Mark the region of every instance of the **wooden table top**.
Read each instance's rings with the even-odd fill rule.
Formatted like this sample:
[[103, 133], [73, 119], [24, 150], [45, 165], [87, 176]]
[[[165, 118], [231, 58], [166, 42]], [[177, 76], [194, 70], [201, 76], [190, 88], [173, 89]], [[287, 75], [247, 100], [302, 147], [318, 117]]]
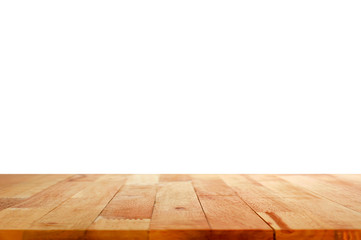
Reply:
[[274, 239], [295, 240], [337, 240], [344, 239], [361, 240], [361, 175], [0, 175], [0, 240], [59, 240], [68, 239], [113, 240], [119, 239], [134, 240], [192, 239], [197, 240], [215, 239], [268, 240]]

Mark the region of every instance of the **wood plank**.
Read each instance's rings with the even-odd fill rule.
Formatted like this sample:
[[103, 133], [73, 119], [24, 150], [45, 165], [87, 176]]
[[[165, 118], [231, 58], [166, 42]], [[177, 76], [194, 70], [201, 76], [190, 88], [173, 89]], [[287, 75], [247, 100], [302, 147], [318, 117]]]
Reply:
[[160, 174], [159, 182], [167, 182], [184, 181], [191, 181], [191, 178], [189, 174], [162, 174], [161, 176]]
[[[133, 184], [129, 184], [123, 187], [105, 208], [97, 219], [92, 224], [88, 229], [86, 234], [88, 240], [111, 240], [115, 239], [130, 240], [144, 240], [148, 239], [148, 234], [157, 188], [156, 184], [148, 185], [140, 185], [136, 182], [133, 181]], [[143, 179], [139, 182], [143, 183]]]
[[92, 182], [98, 179], [103, 176], [105, 175], [103, 174], [75, 174], [77, 175], [72, 175], [69, 180], [69, 181], [84, 182]]
[[212, 230], [211, 240], [232, 240], [236, 239], [249, 240], [269, 240], [273, 239], [273, 229], [265, 223], [252, 209], [237, 196], [201, 195], [199, 198], [207, 218]]
[[207, 221], [192, 185], [190, 182], [171, 182], [160, 184], [157, 194], [153, 213], [150, 225], [150, 239], [154, 240], [173, 239], [178, 240], [187, 239], [197, 239], [201, 240], [205, 239], [209, 239], [210, 233], [210, 229]]
[[156, 191], [156, 186], [152, 185], [146, 185], [142, 186], [125, 186], [114, 198], [103, 211], [101, 216], [105, 218], [135, 219], [150, 219], [152, 214]]
[[[285, 239], [320, 239], [324, 240], [345, 239], [361, 239], [361, 214], [340, 205], [327, 199], [316, 196], [309, 192], [299, 188], [284, 180], [272, 175], [260, 175], [242, 176], [222, 176], [226, 183], [233, 187], [242, 199], [256, 211], [265, 220], [276, 230], [276, 239], [284, 240]], [[248, 196], [244, 191], [244, 185], [250, 186], [254, 191]], [[262, 202], [267, 204], [262, 204], [256, 199], [267, 199]], [[273, 208], [274, 203], [277, 207]], [[270, 201], [273, 204], [269, 205]]]
[[142, 174], [138, 175], [132, 175], [128, 176], [127, 180], [126, 185], [150, 185], [157, 184], [159, 181], [159, 175], [155, 174]]
[[27, 198], [59, 182], [72, 176], [70, 175], [35, 175], [31, 177], [31, 178], [21, 182], [4, 187], [0, 190], [0, 198]]
[[104, 208], [124, 184], [126, 180], [123, 176], [106, 175], [92, 182], [85, 188], [74, 195], [31, 225], [30, 230], [24, 233], [24, 238], [31, 240], [52, 239], [57, 240], [74, 239], [78, 239], [83, 237], [87, 228], [94, 221]]
[[212, 195], [229, 196], [236, 195], [236, 193], [230, 187], [226, 185], [222, 179], [217, 175], [192, 175], [192, 178], [193, 184], [198, 196]]
[[2, 187], [7, 187], [11, 185], [26, 181], [33, 178], [39, 176], [35, 174], [0, 174], [0, 191]]
[[314, 194], [322, 196], [330, 200], [338, 203], [353, 210], [357, 211], [361, 213], [361, 189], [337, 179], [332, 176], [326, 175], [319, 175], [315, 176], [305, 175], [289, 175], [285, 176], [279, 176], [279, 177], [288, 181], [294, 185], [308, 190]]
[[22, 202], [4, 210], [0, 211], [0, 240], [20, 240], [25, 239], [24, 233], [30, 229], [32, 223], [42, 217], [70, 197], [78, 192], [86, 186], [86, 183], [72, 182], [64, 180], [36, 194]]
[[111, 219], [100, 217], [99, 216], [86, 233], [86, 238], [84, 239], [91, 240], [143, 240], [148, 239], [148, 231], [150, 223], [150, 219]]
[[217, 175], [192, 175], [193, 183], [205, 214], [212, 230], [211, 235], [211, 239], [218, 240], [244, 239], [245, 240], [249, 239], [256, 240], [260, 239], [264, 240], [269, 239], [273, 239], [273, 229], [268, 225], [242, 200], [238, 197], [234, 190], [230, 187]]
[[61, 203], [85, 187], [87, 183], [69, 182], [68, 180], [64, 180], [34, 195], [22, 202], [4, 210], [0, 211], [0, 231], [6, 229], [10, 230], [13, 229], [26, 229], [30, 227], [31, 223], [39, 218], [56, 207]]
[[336, 174], [338, 175], [333, 175], [331, 176], [335, 178], [339, 180], [337, 181], [341, 181], [346, 185], [348, 185], [352, 187], [356, 188], [360, 190], [361, 188], [361, 174]]

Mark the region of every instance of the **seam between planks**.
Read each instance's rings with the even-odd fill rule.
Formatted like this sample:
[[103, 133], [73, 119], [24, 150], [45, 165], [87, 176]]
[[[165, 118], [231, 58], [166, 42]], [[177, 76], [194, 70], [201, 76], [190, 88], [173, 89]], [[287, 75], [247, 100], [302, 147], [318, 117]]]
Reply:
[[[32, 222], [31, 225], [45, 216], [56, 209], [66, 201], [76, 194], [79, 193], [77, 192], [75, 193], [68, 198], [61, 202], [56, 206], [40, 217]], [[72, 178], [73, 177], [77, 175], [78, 174], [74, 174], [72, 175], [67, 178], [63, 180], [59, 181], [56, 183], [52, 185], [40, 192], [36, 193], [37, 194], [38, 194], [57, 184], [61, 182], [65, 182]], [[81, 190], [78, 191], [80, 192]], [[30, 231], [30, 228], [29, 229]]]
[[128, 179], [128, 176], [124, 177], [126, 178], [122, 185], [119, 188], [112, 197], [107, 203], [104, 207], [94, 219], [85, 229], [83, 236], [82, 240], [83, 239], [86, 239], [86, 236], [89, 230], [89, 228], [103, 212], [105, 209], [115, 197], [124, 187], [127, 179]]
[[[150, 238], [150, 228], [153, 217], [155, 207], [156, 203], [158, 190], [159, 186], [159, 182], [157, 182], [156, 185], [156, 190], [153, 204], [152, 209], [151, 217], [149, 222], [149, 226], [147, 232], [147, 240], [151, 239]], [[160, 179], [160, 176], [159, 177]]]
[[[30, 226], [40, 219], [48, 214], [57, 208], [63, 203], [69, 199], [73, 196], [79, 192], [76, 192], [68, 198], [61, 202], [56, 206], [42, 215], [42, 216], [36, 219], [29, 224], [31, 224]], [[57, 184], [61, 182], [65, 182], [72, 178], [72, 177], [76, 175], [77, 174], [74, 174], [70, 176], [69, 177], [59, 181], [48, 187], [39, 192], [36, 193], [31, 196], [31, 197], [42, 192], [47, 190], [48, 188], [52, 187]], [[18, 229], [15, 231], [26, 231], [31, 230], [30, 228], [26, 229]], [[11, 206], [16, 206], [17, 204], [13, 205]], [[28, 198], [24, 200], [25, 202]]]
[[[351, 183], [345, 180], [347, 179], [342, 179], [342, 176], [340, 179], [340, 175], [336, 174], [326, 174], [336, 180], [341, 182], [353, 188], [356, 188], [361, 190], [361, 188], [359, 186], [355, 186], [355, 184], [349, 184]], [[352, 174], [350, 175], [355, 175], [360, 176], [361, 174]]]
[[250, 209], [263, 221], [272, 229], [273, 233], [273, 239], [276, 240], [276, 232], [274, 228], [268, 223], [267, 224], [266, 220], [261, 217], [248, 203], [238, 195], [238, 192], [237, 195]]
[[[74, 195], [73, 195], [61, 202], [56, 206], [50, 210], [40, 217], [35, 220], [31, 222], [31, 225], [42, 218], [43, 217], [45, 216], [57, 208], [63, 203], [69, 199], [76, 194], [78, 193], [74, 193]], [[47, 189], [52, 187], [61, 182], [65, 182], [69, 180], [71, 177], [75, 176], [75, 174], [70, 176], [69, 177], [57, 182], [54, 184], [45, 189], [44, 189], [41, 191], [31, 196], [31, 197], [42, 192], [47, 190]], [[24, 229], [26, 230], [30, 230], [30, 228], [28, 229]]]
[[[57, 184], [63, 181], [66, 181], [72, 177], [76, 175], [70, 175], [70, 176], [62, 180], [60, 180], [51, 185], [40, 191], [33, 194], [29, 197], [24, 198], [19, 202], [12, 204], [5, 208], [0, 210], [1, 211], [6, 209], [11, 208], [19, 204], [21, 204], [26, 201], [33, 196], [40, 193]], [[44, 174], [29, 174], [31, 175], [35, 175], [33, 176], [37, 175], [39, 176], [42, 175], [46, 175]], [[9, 186], [13, 185], [15, 184], [12, 184]], [[14, 197], [10, 197], [8, 198], [12, 198]], [[21, 183], [20, 181], [19, 183]]]
[[202, 204], [200, 200], [196, 190], [193, 183], [193, 178], [191, 181], [191, 184], [196, 196], [197, 196], [197, 199], [201, 207], [203, 213], [207, 222], [210, 232], [212, 232], [212, 229], [207, 216], [205, 212]]
[[278, 178], [287, 182], [293, 186], [307, 192], [316, 197], [319, 197], [329, 201], [337, 204], [343, 207], [360, 214], [361, 212], [361, 211], [357, 211], [346, 206], [345, 205], [338, 202], [322, 195], [316, 192], [311, 190], [306, 187], [300, 187], [295, 185], [291, 182], [286, 179], [281, 178], [278, 176], [275, 177]]
[[239, 197], [252, 211], [263, 221], [272, 229], [273, 235], [273, 240], [276, 240], [276, 232], [274, 228], [264, 219], [246, 202], [239, 194], [238, 192], [234, 190], [232, 186], [230, 186], [226, 183], [224, 183], [228, 186], [236, 193], [237, 197]]

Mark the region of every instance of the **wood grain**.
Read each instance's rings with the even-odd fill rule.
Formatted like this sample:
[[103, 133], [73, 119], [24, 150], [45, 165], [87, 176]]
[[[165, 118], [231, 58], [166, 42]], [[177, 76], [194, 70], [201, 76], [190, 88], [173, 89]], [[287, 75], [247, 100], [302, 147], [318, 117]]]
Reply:
[[187, 174], [147, 175], [89, 175], [85, 174], [71, 175], [0, 175], [0, 240], [63, 240], [67, 239], [92, 240], [168, 240], [272, 240], [361, 240], [361, 175], [191, 175]]
[[153, 213], [150, 225], [150, 240], [155, 239], [159, 240], [166, 239], [209, 239], [210, 229], [208, 223], [193, 187], [190, 182], [170, 182], [168, 183], [162, 183], [159, 187], [157, 194]]
[[101, 213], [88, 229], [87, 234], [87, 239], [95, 240], [99, 239], [106, 240], [116, 239], [133, 240], [144, 240], [148, 239], [148, 234], [150, 222], [152, 215], [156, 192], [156, 183], [152, 177], [149, 185], [144, 185], [144, 178], [132, 178], [132, 181], [128, 181], [126, 185], [119, 191], [108, 205], [104, 209]]
[[22, 181], [16, 184], [12, 184], [4, 187], [0, 190], [0, 198], [27, 198], [51, 186], [60, 181], [70, 177], [72, 175], [32, 175], [24, 181]]
[[[251, 208], [237, 196], [222, 196], [210, 195], [206, 196], [202, 195], [199, 198], [212, 230], [211, 239], [224, 240], [241, 239], [264, 240], [269, 240], [273, 239], [273, 233], [272, 228], [265, 223], [262, 219], [257, 216]], [[245, 229], [242, 231], [239, 229]]]
[[235, 194], [234, 190], [225, 184], [223, 180], [216, 175], [192, 175], [193, 184], [197, 193], [198, 196], [209, 195], [231, 196]]
[[[245, 200], [275, 231], [276, 235], [276, 239], [320, 239], [324, 240], [339, 239], [361, 239], [361, 214], [320, 196], [316, 195], [304, 189], [298, 187], [274, 175], [247, 175], [245, 176], [224, 176], [225, 181], [235, 189], [241, 198]], [[253, 189], [251, 193], [245, 192], [245, 185], [249, 186]]]
[[[83, 189], [62, 203], [55, 209], [43, 216], [43, 217], [32, 223], [29, 231], [27, 231], [25, 237], [30, 240], [41, 239], [54, 239], [54, 234], [56, 234], [56, 239], [60, 239], [64, 240], [69, 239], [77, 239], [85, 234], [86, 230], [102, 211], [123, 185], [126, 179], [121, 176], [115, 176], [107, 175], [97, 179], [93, 182], [89, 184]], [[76, 228], [76, 232], [70, 234], [69, 230], [72, 230]]]
[[330, 175], [298, 176], [286, 175], [288, 176], [280, 176], [280, 177], [301, 188], [306, 189], [316, 195], [322, 196], [330, 200], [338, 203], [353, 210], [357, 211], [361, 213], [361, 187], [360, 189], [361, 184], [358, 186], [351, 184], [348, 182], [341, 181], [337, 178]]

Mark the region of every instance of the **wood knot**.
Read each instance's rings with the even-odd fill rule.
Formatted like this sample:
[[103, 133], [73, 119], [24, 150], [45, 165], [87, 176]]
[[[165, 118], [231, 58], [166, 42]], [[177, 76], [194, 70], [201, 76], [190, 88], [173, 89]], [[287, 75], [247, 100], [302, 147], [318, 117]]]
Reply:
[[181, 207], [175, 207], [176, 210], [185, 210], [187, 208]]
[[47, 222], [43, 224], [48, 226], [51, 225], [55, 225], [59, 223], [53, 222]]

